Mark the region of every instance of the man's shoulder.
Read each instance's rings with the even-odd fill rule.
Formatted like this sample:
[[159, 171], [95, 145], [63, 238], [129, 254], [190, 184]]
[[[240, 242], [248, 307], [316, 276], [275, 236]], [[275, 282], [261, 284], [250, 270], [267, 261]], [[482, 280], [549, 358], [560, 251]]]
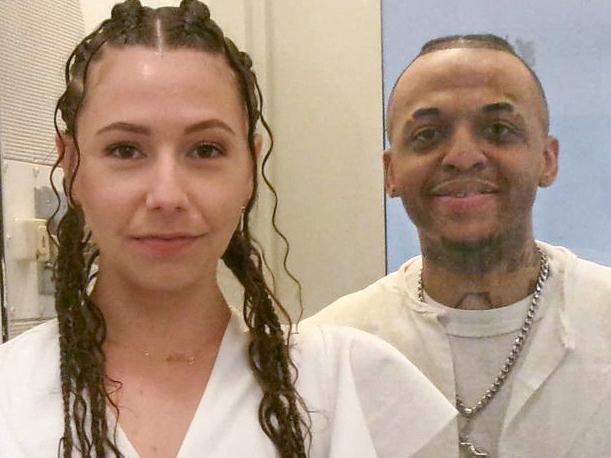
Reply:
[[566, 248], [557, 246], [543, 245], [545, 251], [550, 255], [552, 266], [560, 276], [558, 301], [564, 311], [565, 324], [571, 327], [578, 342], [578, 348], [587, 349], [597, 355], [596, 357], [609, 358], [611, 354], [607, 349], [609, 339], [611, 339], [611, 268], [579, 257]]
[[[575, 264], [575, 268], [576, 278], [581, 281], [585, 282], [590, 286], [597, 288], [601, 288], [608, 293], [611, 293], [611, 267], [599, 264], [585, 259], [577, 258]], [[609, 298], [611, 301], [611, 294]]]
[[579, 257], [566, 248], [558, 246], [545, 245], [545, 249], [552, 256], [552, 262], [555, 262], [563, 272], [565, 290], [568, 300], [574, 300], [576, 295], [585, 299], [587, 297], [599, 300], [606, 301], [611, 307], [611, 267], [599, 264]]
[[582, 323], [583, 327], [582, 331], [591, 337], [596, 335], [605, 336], [605, 340], [611, 339], [611, 268], [586, 260], [577, 258], [572, 269], [568, 271], [565, 286], [565, 293], [566, 303], [574, 323]]
[[556, 263], [570, 275], [574, 276], [581, 281], [584, 280], [600, 283], [602, 286], [611, 284], [611, 267], [600, 264], [594, 262], [580, 257], [567, 248], [562, 246], [556, 246], [540, 242], [537, 242], [543, 246], [545, 252], [552, 257], [552, 262]]
[[361, 290], [349, 294], [339, 298], [312, 317], [304, 321], [306, 325], [319, 323], [344, 325], [369, 330], [371, 323], [387, 319], [395, 319], [398, 311], [405, 307], [406, 301], [410, 300], [409, 296], [408, 285], [413, 278], [419, 271], [420, 258], [418, 257], [410, 260], [401, 266], [398, 270], [379, 279]]

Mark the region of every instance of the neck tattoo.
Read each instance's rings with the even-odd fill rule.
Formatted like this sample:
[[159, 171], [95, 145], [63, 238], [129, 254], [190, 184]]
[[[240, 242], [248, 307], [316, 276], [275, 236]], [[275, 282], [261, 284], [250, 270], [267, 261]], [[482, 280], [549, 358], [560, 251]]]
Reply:
[[[539, 271], [532, 299], [522, 326], [515, 339], [510, 352], [497, 376], [481, 398], [471, 407], [466, 406], [458, 394], [456, 396], [456, 407], [461, 416], [467, 419], [467, 424], [459, 436], [459, 444], [461, 451], [466, 452], [468, 457], [488, 457], [490, 453], [475, 445], [468, 437], [467, 430], [470, 421], [485, 408], [501, 389], [519, 357], [526, 341], [530, 333], [539, 304], [542, 290], [549, 273], [549, 258], [537, 245], [537, 251], [539, 258]], [[418, 298], [420, 302], [425, 302], [423, 279], [421, 268], [418, 286]]]

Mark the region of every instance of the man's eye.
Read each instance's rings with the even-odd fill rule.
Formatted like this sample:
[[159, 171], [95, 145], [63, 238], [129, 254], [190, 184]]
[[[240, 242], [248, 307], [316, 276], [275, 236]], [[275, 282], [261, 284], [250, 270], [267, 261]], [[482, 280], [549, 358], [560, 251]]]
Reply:
[[144, 156], [142, 154], [135, 146], [127, 144], [121, 144], [119, 145], [115, 145], [108, 148], [108, 154], [116, 158], [128, 160], [131, 159], [137, 159]]
[[438, 129], [434, 128], [424, 128], [419, 130], [412, 135], [411, 140], [412, 144], [417, 148], [424, 148], [433, 144], [439, 140], [441, 133]]
[[188, 154], [193, 157], [205, 159], [206, 158], [214, 158], [223, 155], [223, 153], [220, 148], [212, 144], [206, 143], [198, 145]]
[[493, 123], [486, 127], [485, 126], [484, 132], [485, 136], [495, 141], [507, 141], [512, 139], [516, 132], [513, 128], [503, 123], [497, 123]]

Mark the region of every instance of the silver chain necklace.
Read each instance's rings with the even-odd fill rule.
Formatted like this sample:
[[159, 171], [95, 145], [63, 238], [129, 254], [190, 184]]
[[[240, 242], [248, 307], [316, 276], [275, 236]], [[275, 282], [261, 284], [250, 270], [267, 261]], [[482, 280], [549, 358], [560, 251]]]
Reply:
[[[544, 284], [548, 277], [549, 271], [549, 257], [537, 246], [537, 250], [540, 262], [539, 272], [532, 300], [523, 323], [515, 339], [510, 352], [501, 369], [492, 383], [481, 398], [476, 403], [473, 407], [466, 407], [459, 395], [456, 396], [456, 408], [461, 415], [468, 420], [470, 420], [485, 408], [500, 390], [514, 366], [523, 348], [525, 342], [531, 330], [537, 310], [538, 310], [540, 297]], [[459, 435], [459, 443], [461, 450], [465, 451], [469, 456], [476, 457], [489, 457], [488, 452], [476, 446], [470, 440], [466, 434]], [[421, 268], [418, 286], [418, 298], [420, 302], [425, 302], [422, 270]]]

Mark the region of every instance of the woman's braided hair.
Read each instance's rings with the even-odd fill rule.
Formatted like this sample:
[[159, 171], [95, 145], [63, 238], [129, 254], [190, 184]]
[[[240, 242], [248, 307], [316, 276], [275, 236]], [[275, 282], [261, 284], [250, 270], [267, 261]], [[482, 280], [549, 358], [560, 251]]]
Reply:
[[[249, 219], [257, 189], [257, 166], [254, 158], [256, 125], [260, 121], [272, 139], [271, 132], [261, 112], [262, 98], [250, 57], [239, 50], [210, 17], [209, 9], [198, 0], [183, 0], [179, 7], [150, 8], [141, 6], [139, 0], [127, 0], [113, 7], [111, 17], [80, 42], [68, 59], [65, 69], [66, 89], [57, 102], [55, 124], [58, 136], [69, 135], [74, 139], [76, 152], [74, 171], [64, 182], [64, 190], [69, 199], [70, 205], [54, 231], [58, 241], [58, 255], [55, 268], [56, 282], [56, 308], [59, 325], [60, 371], [64, 416], [64, 433], [59, 443], [58, 456], [71, 457], [74, 450], [86, 457], [122, 456], [116, 445], [116, 430], [110, 433], [105, 407], [109, 402], [118, 414], [118, 409], [110, 397], [107, 385], [120, 387], [120, 382], [107, 379], [105, 371], [105, 356], [102, 348], [106, 332], [104, 316], [87, 292], [97, 251], [91, 249], [90, 234], [85, 230], [83, 212], [72, 198], [72, 186], [80, 157], [77, 136], [77, 116], [85, 98], [87, 72], [91, 63], [100, 58], [105, 50], [135, 45], [163, 49], [187, 48], [224, 56], [237, 78], [248, 118], [248, 141], [253, 157], [254, 193], [244, 211], [242, 223], [233, 235], [222, 259], [244, 288], [244, 318], [250, 334], [249, 359], [255, 377], [263, 392], [258, 415], [262, 429], [271, 440], [282, 458], [305, 457], [310, 434], [308, 413], [295, 387], [296, 370], [289, 355], [290, 334], [283, 333], [276, 309], [290, 322], [290, 317], [266, 284], [263, 272], [264, 260], [250, 234]], [[59, 112], [65, 124], [65, 132], [61, 132], [56, 119]], [[55, 168], [61, 163], [64, 154], [61, 150]], [[264, 159], [265, 163], [271, 151], [271, 145]]]

